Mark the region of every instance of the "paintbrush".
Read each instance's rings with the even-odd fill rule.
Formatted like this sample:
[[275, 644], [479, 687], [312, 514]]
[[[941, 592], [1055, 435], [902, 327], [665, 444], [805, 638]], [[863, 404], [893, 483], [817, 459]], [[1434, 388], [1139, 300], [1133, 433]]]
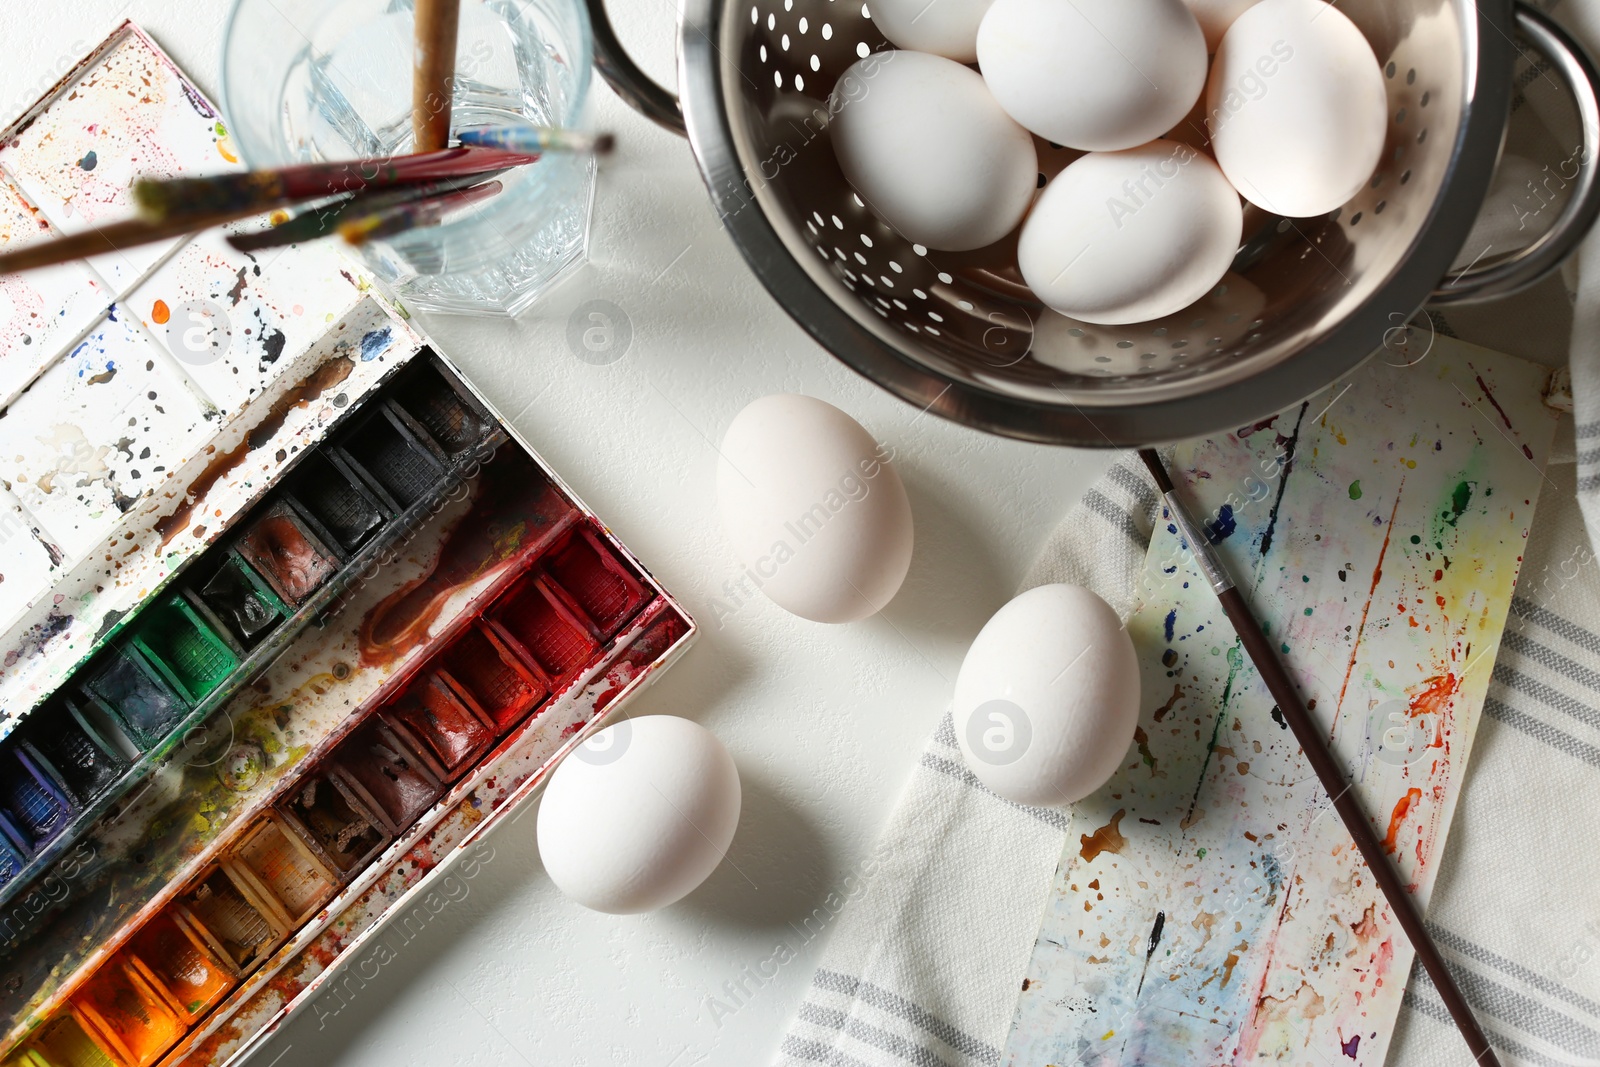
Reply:
[[0, 275], [60, 264], [92, 256], [118, 252], [125, 249], [166, 239], [176, 239], [214, 226], [259, 214], [259, 208], [251, 207], [203, 214], [192, 214], [155, 221], [135, 219], [103, 226], [84, 232], [34, 244], [0, 255]]
[[1477, 1063], [1499, 1067], [1499, 1061], [1448, 968], [1396, 869], [1391, 865], [1379, 839], [1352, 786], [1262, 628], [1226, 570], [1220, 558], [1183, 505], [1159, 455], [1151, 448], [1139, 452], [1163, 497], [1164, 504], [1234, 628], [1243, 647], [1272, 696], [1360, 852], [1388, 904], [1434, 984]]
[[238, 251], [248, 252], [312, 241], [333, 235], [342, 223], [398, 205], [470, 187], [502, 172], [493, 172], [381, 191], [359, 193], [309, 208], [266, 230], [228, 236], [227, 242]]
[[486, 148], [460, 147], [433, 152], [387, 158], [296, 165], [284, 168], [190, 178], [137, 180], [132, 188], [135, 201], [146, 220], [155, 221], [233, 211], [235, 219], [297, 202], [361, 191], [482, 174], [534, 162], [536, 155]]
[[444, 149], [448, 145], [453, 103], [453, 94], [459, 23], [459, 0], [415, 0], [415, 56], [413, 76], [413, 118], [414, 152], [429, 152]]
[[476, 203], [498, 194], [503, 189], [500, 181], [490, 181], [472, 187], [383, 207], [339, 223], [338, 232], [349, 244], [358, 246], [375, 239], [438, 223], [447, 212]]
[[615, 136], [609, 133], [594, 134], [574, 129], [528, 125], [463, 128], [458, 134], [460, 144], [531, 153], [558, 151], [604, 155], [612, 151], [615, 145]]

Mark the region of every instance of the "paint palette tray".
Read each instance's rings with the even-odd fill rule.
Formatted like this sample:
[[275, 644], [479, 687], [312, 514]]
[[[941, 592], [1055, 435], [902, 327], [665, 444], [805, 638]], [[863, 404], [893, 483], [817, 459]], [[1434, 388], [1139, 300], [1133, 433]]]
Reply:
[[[195, 727], [257, 677], [305, 626], [337, 609], [345, 588], [394, 544], [412, 535], [419, 518], [461, 486], [467, 470], [506, 441], [474, 398], [451, 387], [436, 361], [424, 355], [397, 372], [323, 441], [299, 457], [284, 479], [207, 548], [173, 572], [164, 590], [120, 620], [119, 634], [70, 675], [29, 730], [33, 746], [20, 736], [0, 741], [0, 821], [0, 832], [10, 826], [24, 862], [2, 876], [0, 905], [27, 888], [30, 875], [46, 868]], [[427, 474], [427, 484], [408, 489], [405, 501], [372, 512], [378, 521], [355, 537], [347, 524], [337, 534], [326, 527], [329, 497], [372, 499], [363, 486], [382, 485], [377, 469]], [[480, 436], [469, 443], [457, 433], [453, 457], [427, 437], [397, 430], [412, 417], [397, 397], [415, 405], [428, 394], [430, 411], [453, 405]], [[38, 747], [96, 755], [93, 738], [109, 736], [111, 750], [131, 754], [125, 760], [90, 763], [99, 774], [69, 776], [38, 755]], [[447, 707], [434, 699], [413, 719], [422, 729]], [[91, 734], [84, 724], [85, 708], [97, 713], [98, 729]], [[460, 752], [450, 762], [454, 771], [470, 752]]]
[[[60, 876], [68, 902], [19, 932], [30, 988], [25, 1003], [12, 1005], [14, 1047], [39, 1062], [55, 1064], [47, 1045], [83, 1037], [118, 1064], [222, 1063], [242, 1054], [271, 1021], [308, 1000], [363, 937], [428, 884], [428, 873], [518, 807], [578, 735], [685, 648], [694, 625], [531, 455], [512, 440], [460, 483], [460, 497], [411, 533], [415, 556], [348, 594], [342, 610], [295, 637], [259, 687], [239, 692], [227, 713], [233, 737], [196, 753], [185, 781], [212, 783], [141, 812], [136, 802], [97, 823], [71, 855], [91, 855]], [[232, 532], [174, 577], [173, 586], [195, 599], [238, 562], [257, 515], [296, 515], [297, 466]], [[424, 353], [394, 377], [398, 385], [431, 374], [461, 388], [445, 362]], [[255, 766], [239, 770], [237, 737], [264, 735], [281, 759], [257, 750]], [[136, 864], [97, 857], [133, 835]], [[209, 835], [173, 831], [187, 811], [215, 827]], [[383, 412], [400, 391], [385, 385], [366, 402]], [[229, 577], [229, 587], [257, 597], [261, 586]], [[373, 664], [349, 669], [353, 650]], [[489, 409], [475, 403], [490, 428], [499, 426]], [[168, 610], [170, 591], [154, 599], [155, 610]], [[332, 450], [346, 438], [341, 426], [328, 441]], [[138, 1010], [107, 1011], [141, 998]]]
[[[258, 264], [209, 235], [118, 261], [99, 260], [24, 279], [33, 300], [64, 308], [63, 323], [29, 321], [26, 345], [0, 327], [1, 457], [48, 405], [71, 422], [53, 458], [29, 445], [0, 464], [0, 519], [34, 535], [6, 539], [0, 592], [0, 954], [0, 1066], [61, 1067], [212, 1065], [241, 1061], [288, 1014], [307, 1004], [389, 919], [429, 892], [448, 865], [532, 796], [558, 759], [680, 654], [695, 637], [694, 622], [442, 356], [342, 260], [313, 245]], [[94, 224], [63, 207], [100, 181], [112, 208], [157, 147], [171, 172], [207, 172], [231, 166], [225, 123], [145, 35], [124, 24], [0, 141], [0, 187], [44, 233]], [[168, 342], [200, 300], [234, 320], [234, 343], [207, 361], [187, 361]], [[0, 243], [37, 239], [7, 215], [0, 201]], [[94, 456], [93, 472], [52, 468], [59, 456]], [[132, 419], [139, 438], [105, 442], [106, 428]], [[140, 400], [154, 374], [161, 379], [159, 413]], [[124, 100], [129, 77], [150, 89]]]

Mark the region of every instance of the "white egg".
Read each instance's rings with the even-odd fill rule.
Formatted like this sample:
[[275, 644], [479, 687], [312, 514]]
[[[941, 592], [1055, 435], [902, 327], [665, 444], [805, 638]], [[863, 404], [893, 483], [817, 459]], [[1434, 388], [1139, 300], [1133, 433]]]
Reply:
[[616, 915], [652, 911], [678, 901], [702, 883], [720, 863], [733, 838], [742, 805], [738, 771], [726, 748], [706, 729], [686, 719], [668, 716], [648, 716], [620, 721], [591, 736], [560, 764], [546, 787], [537, 818], [537, 844], [545, 870], [562, 893], [587, 908]]
[[830, 103], [832, 143], [842, 172], [870, 208], [908, 240], [938, 249], [965, 251], [991, 244], [1016, 228], [1036, 189], [1037, 157], [1032, 138], [1005, 114], [977, 73], [950, 59], [913, 52], [901, 51], [872, 55], [851, 66], [840, 78]]
[[1208, 49], [1214, 53], [1226, 32], [1237, 18], [1260, 0], [1185, 0], [1198, 20], [1204, 33]]
[[1181, 0], [995, 0], [980, 25], [977, 41], [978, 59], [983, 76], [1000, 105], [1021, 125], [1052, 142], [1080, 150], [1105, 151], [1131, 148], [1163, 135], [1182, 120], [1204, 89], [1208, 54], [1199, 22]]
[[899, 48], [937, 55], [964, 63], [971, 63], [977, 60], [976, 39], [979, 25], [993, 0], [872, 0], [870, 7], [872, 20], [884, 37]]
[[719, 510], [725, 530], [751, 584], [785, 610], [812, 621], [831, 623], [856, 621], [877, 613], [893, 599], [909, 568], [914, 540], [910, 503], [887, 448], [881, 447], [857, 421], [824, 401], [801, 395], [777, 394], [752, 402], [732, 421], [721, 444], [717, 478]]
[[1322, 0], [1263, 0], [1239, 17], [1225, 35], [1217, 53], [1207, 89], [1207, 108], [1213, 153], [1229, 179], [1246, 199], [1271, 213], [1292, 217], [1309, 217], [1329, 212], [1348, 202], [1371, 177], [1381, 157], [1387, 133], [1387, 102], [1383, 74], [1370, 44], [1348, 16]]
[[[1260, 317], [1266, 306], [1266, 294], [1247, 278], [1230, 272], [1198, 301], [1169, 316], [1128, 326], [1097, 326], [1047, 310], [1039, 313], [1033, 325], [1033, 340], [1028, 355], [1040, 363], [1074, 373], [1119, 373], [1163, 371], [1196, 354], [1208, 354], [1232, 346], [1260, 327]], [[1181, 341], [1183, 349], [1172, 348]]]
[[1003, 606], [981, 630], [964, 659], [955, 686], [953, 717], [958, 744], [972, 773], [996, 794], [1020, 804], [1042, 806], [1072, 804], [1100, 788], [1117, 769], [1133, 739], [1139, 716], [1140, 674], [1133, 643], [1116, 612], [1090, 589], [1059, 583], [1030, 589]]
[[1158, 318], [1179, 311], [1204, 296], [1228, 271], [1242, 237], [1243, 215], [1239, 197], [1213, 161], [1191, 146], [1161, 139], [1135, 149], [1111, 153], [1091, 153], [1069, 165], [1043, 191], [1022, 230], [1018, 248], [1019, 266], [1025, 281], [1042, 302], [1065, 316], [1096, 324], [1121, 325]]

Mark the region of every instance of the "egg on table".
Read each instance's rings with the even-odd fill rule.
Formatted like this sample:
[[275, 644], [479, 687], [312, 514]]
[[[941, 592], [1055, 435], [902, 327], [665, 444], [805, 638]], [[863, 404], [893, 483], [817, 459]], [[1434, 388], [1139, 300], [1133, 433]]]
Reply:
[[977, 60], [976, 41], [978, 26], [993, 0], [873, 0], [870, 7], [872, 21], [887, 39], [899, 48], [938, 55], [963, 63], [971, 63]]
[[1212, 151], [1225, 174], [1247, 200], [1272, 213], [1290, 217], [1312, 217], [1341, 207], [1367, 183], [1379, 163], [1387, 135], [1388, 105], [1383, 74], [1374, 51], [1358, 27], [1341, 11], [1322, 0], [1262, 0], [1239, 16], [1222, 39], [1208, 80], [1207, 105]]
[[998, 104], [1022, 126], [1053, 143], [1085, 151], [1107, 151], [1132, 148], [1159, 137], [1181, 122], [1205, 87], [1208, 52], [1198, 20], [1182, 0], [995, 0], [980, 24], [977, 39], [978, 64]]
[[1138, 721], [1141, 683], [1134, 645], [1116, 612], [1092, 591], [1079, 586], [1056, 584], [1030, 589], [1003, 606], [981, 630], [964, 659], [955, 686], [953, 713], [957, 743], [971, 772], [995, 794], [1022, 805], [1047, 806], [1075, 803], [1100, 788], [1118, 768], [1132, 741]]
[[1090, 153], [1070, 165], [1046, 186], [1022, 229], [1018, 246], [1019, 266], [1025, 281], [1040, 301], [1064, 316], [1095, 324], [1121, 325], [1155, 319], [1182, 310], [1209, 292], [1229, 269], [1242, 237], [1243, 215], [1240, 199], [1215, 162], [1192, 146], [1160, 139], [1129, 151]]
[[573, 751], [552, 774], [539, 808], [536, 832], [541, 861], [552, 880], [565, 895], [589, 909], [614, 914], [631, 914], [659, 909], [680, 900], [711, 875], [731, 844], [741, 811], [741, 790], [735, 762], [717, 738], [695, 722], [672, 716], [649, 716], [622, 720], [598, 732]]
[[852, 417], [822, 400], [796, 394], [778, 394], [755, 400], [733, 419], [721, 443], [717, 478], [718, 506], [724, 528], [750, 582], [781, 608], [809, 620], [832, 623], [856, 621], [877, 613], [893, 599], [909, 569], [914, 540], [909, 498], [887, 451]]
[[870, 55], [848, 68], [834, 88], [830, 137], [842, 172], [870, 209], [908, 240], [936, 249], [967, 251], [991, 244], [1016, 228], [1036, 189], [1037, 157], [1031, 136], [1004, 113], [979, 74], [951, 59], [909, 51]]

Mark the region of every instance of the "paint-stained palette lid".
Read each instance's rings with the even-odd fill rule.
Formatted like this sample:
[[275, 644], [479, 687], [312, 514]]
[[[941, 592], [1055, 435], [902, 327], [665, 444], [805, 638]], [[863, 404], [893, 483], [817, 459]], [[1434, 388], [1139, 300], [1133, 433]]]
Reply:
[[[316, 244], [249, 254], [236, 251], [214, 232], [0, 279], [0, 549], [0, 736], [6, 735], [184, 562], [216, 538], [288, 465], [423, 343], [336, 250]], [[0, 248], [78, 232], [134, 213], [128, 190], [135, 175], [205, 174], [241, 168], [221, 114], [140, 28], [125, 22], [0, 135]]]

